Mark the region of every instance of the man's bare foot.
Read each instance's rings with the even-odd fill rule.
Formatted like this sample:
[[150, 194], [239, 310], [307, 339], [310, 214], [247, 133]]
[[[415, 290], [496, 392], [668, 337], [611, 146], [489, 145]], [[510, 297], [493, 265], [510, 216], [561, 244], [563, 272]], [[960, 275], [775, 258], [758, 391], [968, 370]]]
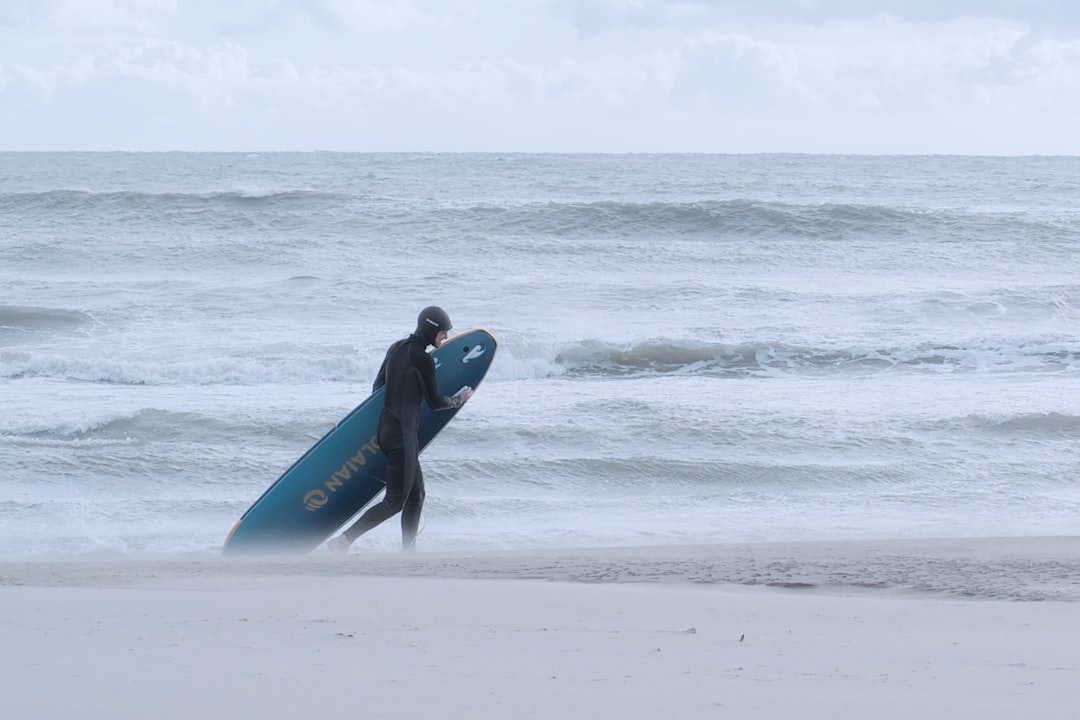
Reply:
[[331, 552], [342, 553], [347, 552], [351, 544], [348, 538], [343, 534], [333, 538], [327, 542], [327, 547]]

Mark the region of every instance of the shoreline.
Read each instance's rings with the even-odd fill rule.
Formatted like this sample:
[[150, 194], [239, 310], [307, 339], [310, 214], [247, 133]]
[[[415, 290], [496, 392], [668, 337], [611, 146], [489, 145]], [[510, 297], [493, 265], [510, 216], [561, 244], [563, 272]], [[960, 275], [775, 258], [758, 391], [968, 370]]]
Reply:
[[44, 557], [0, 561], [0, 586], [133, 586], [166, 578], [337, 577], [393, 577], [468, 580], [539, 580], [567, 583], [608, 584], [678, 584], [769, 587], [827, 592], [855, 592], [1028, 601], [1080, 602], [1080, 536], [813, 541], [595, 548], [437, 551], [408, 554], [365, 551], [359, 547], [345, 555], [330, 554], [324, 547], [304, 556], [250, 555], [246, 556], [142, 554]]

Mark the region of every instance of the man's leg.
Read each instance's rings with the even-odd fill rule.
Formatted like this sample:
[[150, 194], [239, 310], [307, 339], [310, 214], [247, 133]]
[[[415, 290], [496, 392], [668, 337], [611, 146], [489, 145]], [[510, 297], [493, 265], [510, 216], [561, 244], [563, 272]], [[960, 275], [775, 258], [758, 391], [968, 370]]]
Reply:
[[328, 543], [328, 547], [333, 551], [344, 552], [359, 537], [391, 517], [402, 509], [406, 501], [404, 490], [404, 477], [402, 452], [398, 450], [388, 454], [388, 459], [386, 493], [381, 501], [370, 508], [342, 534]]
[[408, 496], [406, 497], [402, 511], [402, 532], [403, 550], [407, 552], [414, 551], [416, 538], [419, 531], [420, 519], [425, 497], [425, 489], [422, 471], [418, 461], [415, 467], [415, 475], [413, 485]]

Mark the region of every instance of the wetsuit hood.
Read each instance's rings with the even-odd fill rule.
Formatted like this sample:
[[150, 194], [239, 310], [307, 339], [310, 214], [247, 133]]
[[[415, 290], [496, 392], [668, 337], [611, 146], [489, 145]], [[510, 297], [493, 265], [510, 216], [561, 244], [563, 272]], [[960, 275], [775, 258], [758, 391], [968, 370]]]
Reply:
[[443, 309], [437, 306], [430, 306], [421, 311], [418, 317], [415, 335], [421, 338], [429, 345], [434, 345], [436, 337], [439, 332], [452, 330], [452, 324], [448, 315]]

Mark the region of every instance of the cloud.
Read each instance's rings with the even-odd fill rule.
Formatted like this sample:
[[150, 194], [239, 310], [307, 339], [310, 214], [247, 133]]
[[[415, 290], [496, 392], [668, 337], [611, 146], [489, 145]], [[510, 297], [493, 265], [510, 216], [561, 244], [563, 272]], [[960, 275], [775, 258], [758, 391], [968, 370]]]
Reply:
[[246, 81], [252, 74], [248, 66], [246, 50], [242, 46], [231, 43], [201, 47], [187, 46], [177, 42], [149, 38], [122, 45], [97, 54], [71, 59], [49, 70], [33, 73], [36, 83], [52, 92], [72, 88], [92, 88], [95, 84], [120, 78], [186, 91], [194, 95], [208, 95]]
[[590, 36], [608, 31], [629, 28], [653, 28], [669, 26], [684, 26], [703, 21], [711, 23], [718, 18], [730, 18], [729, 15], [718, 14], [715, 8], [701, 2], [665, 2], [661, 0], [554, 0], [551, 6], [553, 12], [569, 20], [583, 36]]
[[27, 0], [9, 0], [8, 2], [0, 3], [0, 27], [18, 27], [27, 23], [30, 17], [31, 12], [35, 5]]
[[47, 103], [52, 96], [55, 83], [52, 75], [35, 69], [23, 66], [5, 66], [0, 63], [0, 97], [4, 102], [0, 107], [6, 105], [8, 109], [13, 109], [28, 103], [41, 104]]
[[[10, 146], [55, 147], [60, 136], [72, 147], [162, 149], [340, 148], [349, 149], [691, 150], [934, 151], [1025, 152], [1037, 148], [1080, 148], [1065, 120], [1080, 111], [1080, 39], [1043, 33], [1024, 20], [976, 17], [921, 22], [888, 15], [810, 23], [732, 22], [721, 10], [737, 4], [619, 0], [572, 3], [526, 0], [512, 7], [496, 2], [447, 1], [241, 0], [219, 6], [200, 0], [177, 4], [163, 0], [47, 0], [39, 6], [26, 4], [20, 31], [0, 29], [0, 132]], [[856, 3], [791, 1], [785, 6], [810, 14], [857, 14]], [[75, 33], [71, 14], [56, 16], [76, 7], [96, 16], [96, 29]], [[589, 35], [579, 33], [585, 21], [598, 30]], [[65, 32], [52, 31], [57, 22], [69, 23]]]
[[228, 43], [203, 47], [194, 47], [171, 41], [148, 38], [138, 43], [124, 46], [96, 59], [90, 72], [98, 76], [127, 76], [165, 84], [177, 84], [194, 89], [208, 85], [224, 82], [242, 82], [250, 76], [246, 49], [237, 43]]
[[83, 31], [107, 28], [145, 31], [153, 25], [152, 20], [178, 11], [178, 0], [5, 0], [0, 5], [0, 25], [31, 27], [53, 30], [62, 29], [77, 29]]
[[686, 43], [681, 52], [686, 71], [680, 78], [684, 91], [717, 98], [725, 96], [738, 99], [743, 107], [784, 107], [791, 110], [804, 106], [910, 111], [935, 108], [938, 103], [964, 104], [967, 89], [974, 85], [1015, 85], [1035, 58], [1024, 49], [1029, 35], [1023, 27], [979, 22], [955, 22], [933, 28], [893, 21], [831, 23], [817, 30], [783, 38], [754, 36], [741, 33], [702, 33]]
[[413, 3], [406, 0], [320, 0], [298, 5], [318, 21], [330, 27], [370, 34], [394, 30], [402, 30], [434, 22], [433, 16], [415, 7]]
[[628, 28], [668, 26], [689, 27], [777, 24], [800, 25], [887, 18], [908, 22], [935, 23], [964, 18], [991, 18], [1022, 21], [1050, 30], [1066, 25], [1074, 27], [1080, 24], [1080, 6], [1071, 0], [953, 0], [947, 2], [936, 0], [770, 0], [766, 2], [747, 2], [743, 0], [554, 0], [552, 10], [569, 20], [585, 35]]

